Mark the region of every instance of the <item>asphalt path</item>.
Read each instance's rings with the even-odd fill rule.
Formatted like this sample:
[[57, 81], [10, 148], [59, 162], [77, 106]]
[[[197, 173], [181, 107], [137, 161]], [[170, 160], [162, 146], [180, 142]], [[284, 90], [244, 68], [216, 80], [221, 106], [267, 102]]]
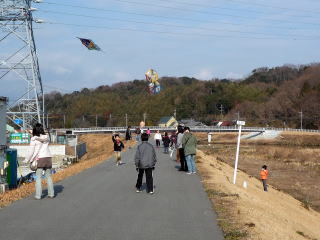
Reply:
[[116, 166], [113, 158], [67, 179], [55, 184], [56, 196], [53, 200], [45, 197], [41, 200], [34, 200], [32, 196], [16, 202], [0, 211], [0, 240], [61, 240], [140, 240], [196, 240], [223, 239], [222, 233], [217, 224], [216, 216], [203, 188], [198, 175], [189, 175], [177, 171], [178, 165], [168, 154], [163, 154], [163, 148], [156, 149], [158, 161], [154, 174], [155, 193], [151, 195], [147, 194], [145, 189], [140, 193], [135, 193], [135, 185], [137, 174], [133, 161], [135, 147], [123, 153], [122, 157], [124, 164], [120, 166]]

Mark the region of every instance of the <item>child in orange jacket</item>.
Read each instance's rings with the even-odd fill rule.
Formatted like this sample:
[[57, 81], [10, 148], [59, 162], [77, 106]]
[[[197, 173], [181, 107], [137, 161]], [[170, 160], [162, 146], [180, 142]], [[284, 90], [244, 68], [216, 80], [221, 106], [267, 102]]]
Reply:
[[265, 190], [267, 193], [268, 189], [267, 191], [267, 185], [268, 173], [267, 166], [265, 165], [263, 165], [261, 170], [260, 173], [260, 179], [262, 180], [264, 192]]

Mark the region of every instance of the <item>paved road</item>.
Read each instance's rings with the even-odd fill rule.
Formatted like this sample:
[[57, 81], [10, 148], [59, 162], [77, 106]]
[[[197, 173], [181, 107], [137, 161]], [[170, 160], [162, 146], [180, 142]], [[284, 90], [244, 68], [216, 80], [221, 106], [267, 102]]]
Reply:
[[216, 223], [216, 215], [212, 212], [210, 203], [201, 185], [200, 178], [196, 175], [188, 175], [177, 171], [176, 164], [169, 156], [162, 153], [162, 149], [157, 149], [158, 161], [154, 174], [155, 194], [149, 195], [145, 192], [139, 193], [135, 192], [136, 171], [133, 162], [134, 149], [129, 149], [123, 156], [125, 164], [116, 167], [113, 159], [56, 184], [57, 198], [51, 199], [33, 200], [32, 197], [19, 201], [4, 209], [0, 210], [0, 240], [18, 240], [22, 239], [39, 240], [117, 240], [180, 240], [207, 240], [212, 239], [219, 240], [223, 239], [222, 234]]

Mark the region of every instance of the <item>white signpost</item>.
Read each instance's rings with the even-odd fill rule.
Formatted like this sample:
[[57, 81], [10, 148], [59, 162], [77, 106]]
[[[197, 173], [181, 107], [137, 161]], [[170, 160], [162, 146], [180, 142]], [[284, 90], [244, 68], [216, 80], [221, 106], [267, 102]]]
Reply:
[[212, 133], [209, 132], [208, 135], [208, 144], [209, 146], [212, 140]]
[[241, 130], [242, 126], [246, 125], [245, 124], [245, 121], [237, 121], [237, 125], [239, 126], [239, 132], [237, 144], [236, 157], [234, 171], [233, 184], [237, 183], [236, 182], [237, 171], [238, 163], [239, 154], [240, 144]]

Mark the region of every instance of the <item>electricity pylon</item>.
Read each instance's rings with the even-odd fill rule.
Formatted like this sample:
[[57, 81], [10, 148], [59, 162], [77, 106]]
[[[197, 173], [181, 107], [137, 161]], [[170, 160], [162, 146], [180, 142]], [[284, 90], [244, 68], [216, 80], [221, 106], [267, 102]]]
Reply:
[[[44, 96], [36, 49], [33, 32], [33, 22], [41, 22], [41, 20], [34, 20], [32, 16], [32, 12], [38, 9], [31, 7], [31, 0], [0, 0], [0, 84], [1, 87], [6, 87], [1, 82], [4, 78], [8, 78], [15, 85], [19, 79], [17, 88], [24, 87], [23, 93], [16, 99], [13, 99], [9, 105], [7, 115], [10, 120], [24, 128], [30, 128], [36, 122], [42, 122], [44, 111]], [[34, 3], [42, 2], [39, 0], [33, 0]]]

